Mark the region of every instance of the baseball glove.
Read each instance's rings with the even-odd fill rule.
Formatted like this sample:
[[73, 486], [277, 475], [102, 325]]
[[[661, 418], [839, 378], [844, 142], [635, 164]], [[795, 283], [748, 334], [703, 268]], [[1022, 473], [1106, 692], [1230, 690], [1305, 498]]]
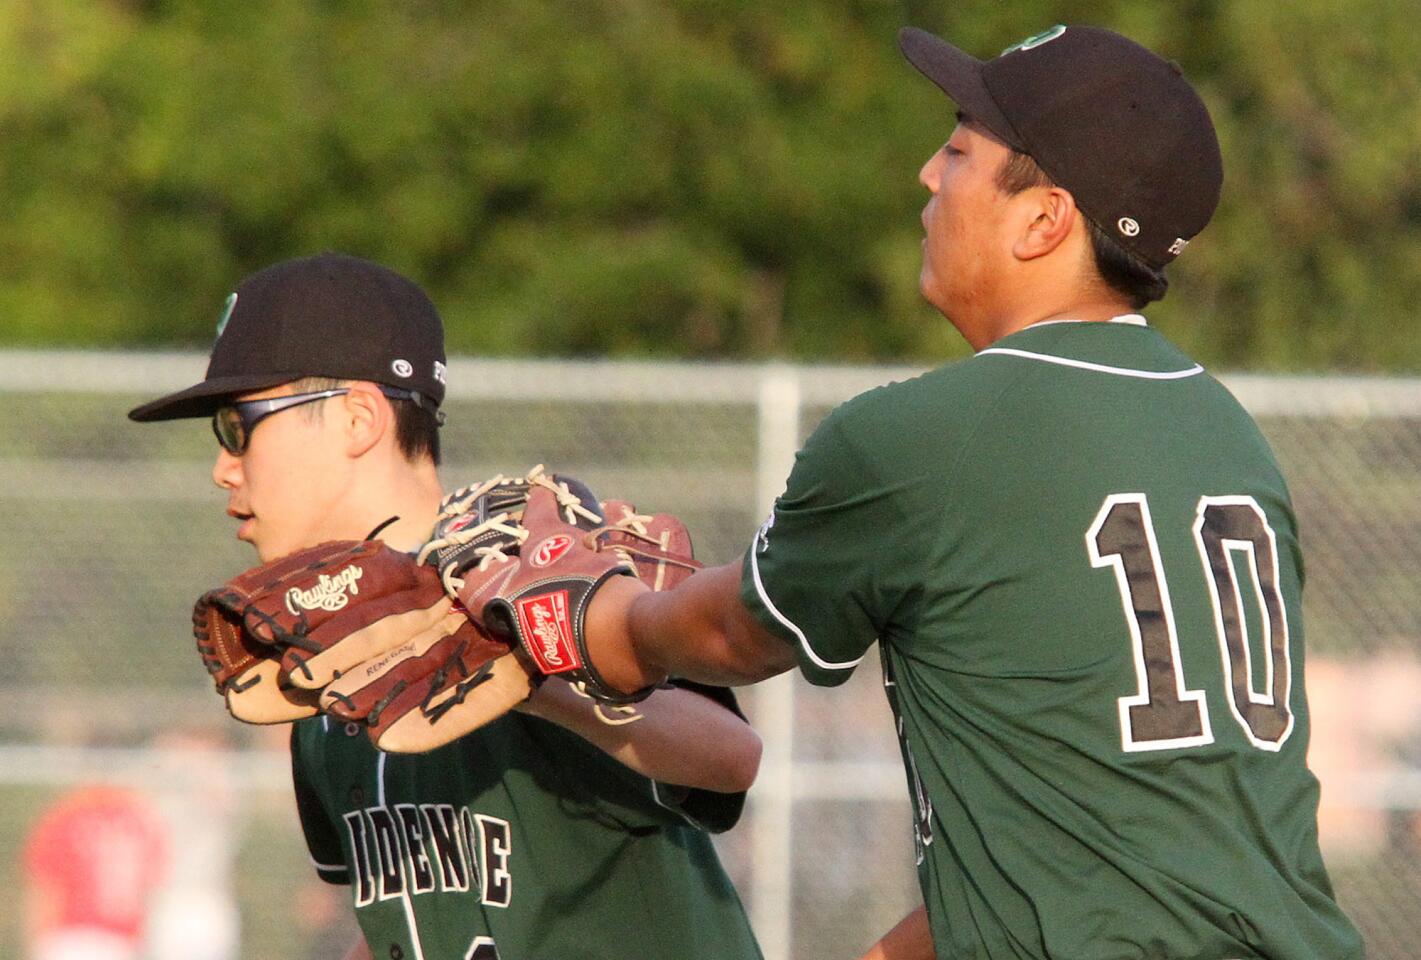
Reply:
[[452, 605], [435, 573], [409, 556], [375, 541], [337, 541], [321, 544], [250, 570], [204, 595], [196, 603], [192, 618], [199, 653], [233, 716], [251, 723], [278, 723], [315, 714], [320, 689], [344, 671], [397, 646], [447, 618]]
[[[633, 703], [645, 698], [653, 688], [623, 694], [605, 682], [588, 656], [584, 632], [584, 616], [594, 593], [614, 575], [643, 575], [666, 584], [667, 571], [688, 572], [695, 566], [689, 557], [689, 538], [678, 521], [676, 536], [665, 522], [653, 536], [645, 525], [654, 518], [637, 516], [625, 502], [613, 501], [622, 515], [621, 522], [609, 525], [600, 506], [585, 487], [565, 478], [547, 476], [537, 469], [527, 477], [528, 493], [515, 540], [486, 546], [478, 552], [478, 562], [443, 571], [444, 582], [487, 632], [512, 644], [534, 675], [561, 675], [600, 702], [617, 705]], [[687, 555], [673, 554], [666, 545], [677, 536]]]
[[[498, 618], [503, 611], [573, 601], [578, 632], [587, 600], [598, 584], [617, 573], [634, 573], [655, 589], [669, 589], [697, 568], [684, 525], [668, 514], [640, 515], [624, 500], [602, 504], [576, 479], [546, 475], [539, 466], [523, 479], [496, 478], [451, 494], [442, 505], [434, 537], [415, 559], [374, 541], [329, 542], [250, 570], [199, 599], [194, 611], [194, 630], [203, 659], [234, 717], [252, 723], [277, 723], [325, 712], [344, 720], [362, 722], [379, 749], [395, 752], [423, 752], [449, 742], [503, 714], [527, 698], [548, 673], [562, 673], [589, 694], [611, 705], [636, 702], [650, 690], [627, 696], [607, 688], [589, 662], [579, 633], [562, 634], [559, 623], [527, 630]], [[499, 634], [485, 628], [485, 608], [494, 609]], [[463, 600], [481, 604], [477, 615], [468, 614]]]

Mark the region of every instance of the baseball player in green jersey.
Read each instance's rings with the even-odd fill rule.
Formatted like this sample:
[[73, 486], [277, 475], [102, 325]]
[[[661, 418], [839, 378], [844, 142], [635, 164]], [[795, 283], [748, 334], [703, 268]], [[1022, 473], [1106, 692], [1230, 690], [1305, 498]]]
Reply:
[[[624, 729], [588, 723], [593, 705], [558, 682], [529, 708], [564, 725], [516, 712], [427, 755], [386, 754], [375, 750], [361, 728], [322, 717], [297, 722], [293, 734], [293, 771], [298, 807], [313, 862], [322, 880], [349, 885], [365, 942], [376, 957], [437, 958], [641, 957], [759, 957], [758, 950], [735, 891], [721, 869], [706, 832], [726, 829], [737, 820], [744, 795], [674, 787], [648, 778], [580, 737], [591, 734], [611, 753], [666, 750], [674, 759], [715, 761], [717, 735], [735, 704], [723, 688], [684, 687], [654, 695], [640, 720]], [[716, 777], [686, 773], [675, 779], [722, 786]], [[650, 773], [660, 768], [633, 755], [630, 762]], [[690, 700], [657, 703], [664, 693]], [[681, 737], [694, 742], [683, 752]]]
[[977, 351], [973, 358], [859, 396], [830, 413], [799, 453], [786, 489], [741, 562], [700, 572], [674, 591], [655, 595], [625, 576], [609, 581], [588, 612], [586, 644], [603, 679], [629, 692], [671, 674], [742, 684], [797, 666], [815, 684], [843, 683], [877, 640], [912, 799], [924, 913], [911, 915], [868, 956], [949, 960], [1354, 960], [1364, 955], [1359, 936], [1335, 903], [1316, 837], [1317, 784], [1308, 769], [1300, 544], [1287, 488], [1259, 428], [1222, 385], [1146, 323], [1137, 311], [1165, 294], [1164, 269], [1211, 219], [1222, 185], [1221, 157], [1209, 113], [1176, 66], [1106, 29], [1056, 26], [983, 63], [924, 31], [905, 29], [899, 43], [909, 60], [961, 108], [951, 139], [925, 163], [921, 291]]
[[[719, 863], [707, 834], [735, 824], [759, 762], [760, 743], [725, 689], [678, 683], [639, 704], [610, 714], [563, 682], [550, 679], [517, 711], [434, 752], [410, 755], [381, 754], [360, 727], [318, 717], [296, 723], [292, 736], [293, 777], [301, 821], [317, 872], [326, 881], [348, 885], [364, 938], [348, 956], [402, 960], [544, 960], [555, 958], [755, 960], [761, 956], [738, 898]], [[427, 539], [440, 507], [438, 414], [446, 373], [442, 325], [433, 306], [415, 284], [384, 267], [352, 257], [326, 254], [274, 265], [245, 279], [228, 302], [205, 381], [131, 411], [138, 421], [212, 415], [221, 442], [212, 479], [229, 494], [227, 510], [264, 563], [325, 541], [378, 538], [397, 549], [414, 550]]]

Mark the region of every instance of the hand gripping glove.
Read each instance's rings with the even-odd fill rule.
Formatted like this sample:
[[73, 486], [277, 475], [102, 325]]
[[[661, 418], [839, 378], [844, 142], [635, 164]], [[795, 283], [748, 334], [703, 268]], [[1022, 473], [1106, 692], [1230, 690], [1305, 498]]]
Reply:
[[[626, 501], [610, 501], [594, 514], [597, 503], [585, 485], [564, 476], [547, 477], [539, 466], [526, 479], [528, 501], [513, 526], [498, 539], [496, 529], [513, 521], [511, 516], [493, 516], [481, 524], [460, 525], [458, 520], [446, 521], [453, 532], [428, 544], [422, 554], [449, 549], [448, 539], [482, 544], [456, 568], [444, 567], [444, 583], [487, 631], [514, 644], [534, 675], [561, 675], [599, 702], [621, 706], [644, 699], [654, 686], [625, 695], [605, 682], [588, 657], [584, 633], [585, 612], [594, 592], [613, 575], [634, 574], [654, 589], [670, 589], [701, 566], [692, 557], [691, 539], [682, 521], [668, 514], [641, 515]], [[497, 479], [474, 490], [495, 489]]]
[[654, 687], [623, 695], [604, 681], [588, 657], [584, 629], [586, 610], [597, 590], [614, 575], [636, 575], [635, 564], [615, 549], [597, 550], [599, 531], [589, 532], [567, 522], [560, 513], [567, 505], [554, 489], [541, 485], [531, 487], [521, 523], [526, 535], [516, 555], [487, 555], [477, 567], [463, 574], [457, 590], [460, 600], [492, 635], [508, 638], [539, 674], [562, 675], [599, 701], [612, 704], [628, 704], [644, 699]]
[[[609, 500], [601, 504], [609, 525], [595, 532], [594, 543], [598, 551], [611, 550], [634, 565], [638, 578], [655, 592], [672, 589], [704, 565], [694, 559], [692, 543], [688, 530], [679, 518], [665, 513], [646, 515], [637, 513], [633, 505], [623, 500]], [[639, 720], [642, 716], [633, 706], [611, 704], [594, 698], [597, 718], [608, 725], [621, 725]], [[583, 686], [575, 686], [582, 695], [592, 697]]]
[[345, 670], [397, 646], [447, 618], [452, 605], [434, 571], [417, 563], [414, 558], [374, 541], [337, 541], [321, 544], [247, 571], [223, 586], [205, 593], [194, 606], [193, 621], [198, 650], [233, 716], [251, 723], [278, 723], [315, 714], [319, 690]]

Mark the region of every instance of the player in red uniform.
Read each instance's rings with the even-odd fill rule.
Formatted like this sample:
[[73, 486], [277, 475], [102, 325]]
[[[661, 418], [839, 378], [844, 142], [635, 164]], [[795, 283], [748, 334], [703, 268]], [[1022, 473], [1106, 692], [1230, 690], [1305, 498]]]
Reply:
[[62, 797], [42, 815], [31, 831], [23, 855], [26, 890], [26, 938], [30, 960], [128, 960], [138, 957], [150, 898], [161, 878], [165, 857], [165, 840], [160, 820], [142, 796], [118, 787], [87, 787]]

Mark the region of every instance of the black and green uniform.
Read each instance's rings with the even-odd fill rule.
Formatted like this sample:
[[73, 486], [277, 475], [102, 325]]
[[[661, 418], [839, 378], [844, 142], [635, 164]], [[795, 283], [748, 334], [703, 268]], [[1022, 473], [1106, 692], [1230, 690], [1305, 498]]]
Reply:
[[[294, 782], [301, 821], [319, 876], [332, 883], [349, 884], [358, 921], [377, 960], [614, 960], [748, 960], [761, 957], [738, 896], [722, 869], [706, 832], [728, 829], [740, 816], [745, 794], [719, 794], [658, 784], [635, 773], [571, 732], [544, 720], [515, 712], [443, 748], [414, 756], [375, 751], [362, 730], [321, 716], [295, 724], [292, 740]], [[734, 707], [728, 691], [702, 691]]]
[[1350, 960], [1363, 956], [1360, 938], [1335, 903], [1316, 839], [1317, 783], [1307, 768], [1308, 718], [1303, 686], [1302, 564], [1289, 491], [1256, 424], [1225, 389], [1136, 316], [1109, 323], [1043, 323], [1004, 338], [970, 359], [863, 395], [834, 410], [800, 452], [785, 492], [746, 557], [742, 597], [763, 624], [796, 646], [803, 674], [819, 685], [842, 683], [878, 638], [914, 802], [922, 888], [939, 960], [1041, 958], [1060, 960]]

